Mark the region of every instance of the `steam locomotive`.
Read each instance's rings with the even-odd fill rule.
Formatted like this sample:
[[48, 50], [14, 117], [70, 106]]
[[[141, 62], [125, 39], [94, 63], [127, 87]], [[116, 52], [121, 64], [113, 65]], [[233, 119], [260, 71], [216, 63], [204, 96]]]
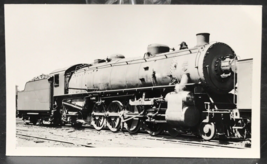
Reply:
[[150, 44], [146, 53], [141, 57], [129, 59], [120, 54], [114, 54], [105, 59], [97, 59], [91, 64], [84, 63], [72, 65], [67, 68], [55, 70], [48, 75], [42, 75], [26, 83], [24, 91], [17, 91], [17, 113], [25, 122], [34, 124], [48, 122], [55, 125], [69, 124], [76, 126], [87, 124], [93, 126], [97, 131], [106, 128], [115, 133], [125, 128], [131, 135], [140, 131], [146, 131], [151, 135], [157, 135], [163, 132], [168, 132], [172, 137], [185, 133], [190, 133], [203, 138], [205, 140], [210, 140], [217, 136], [224, 136], [230, 138], [241, 138], [246, 139], [251, 137], [251, 114], [252, 84], [252, 59], [238, 60], [237, 56], [231, 47], [225, 43], [217, 42], [209, 43], [209, 33], [198, 33], [197, 38], [197, 45], [189, 49], [184, 41], [178, 51], [163, 44]]

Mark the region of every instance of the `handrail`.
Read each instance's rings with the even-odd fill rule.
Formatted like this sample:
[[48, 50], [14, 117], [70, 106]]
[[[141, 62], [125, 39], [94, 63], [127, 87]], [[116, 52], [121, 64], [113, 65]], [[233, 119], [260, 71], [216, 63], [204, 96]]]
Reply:
[[[93, 65], [90, 70], [106, 68], [111, 67], [111, 65], [112, 64], [112, 66], [119, 66], [128, 65], [133, 62], [139, 62], [138, 61], [140, 62], [145, 61], [145, 62], [159, 58], [158, 60], [161, 60], [166, 58], [167, 55], [168, 58], [181, 56], [188, 55], [189, 55], [193, 53], [192, 51], [195, 50], [197, 50], [199, 47], [196, 48], [183, 50], [170, 52], [168, 54], [164, 53], [163, 53], [159, 55], [154, 56], [146, 59], [142, 58], [131, 60], [125, 61], [121, 61], [113, 63], [109, 64], [111, 63], [105, 65], [99, 66], [95, 66]], [[178, 53], [182, 52], [186, 52], [187, 51], [190, 53], [182, 54], [177, 54], [178, 51]], [[158, 57], [163, 57], [164, 55], [164, 58], [160, 58]], [[176, 55], [177, 56], [172, 56], [172, 55]], [[137, 63], [133, 63], [135, 64]]]
[[[99, 90], [96, 88], [94, 89], [90, 88], [92, 89], [80, 88], [69, 88], [67, 89], [80, 90], [85, 90], [90, 91], [86, 93], [91, 94], [96, 93], [111, 92], [123, 92], [127, 91], [140, 90], [148, 90], [152, 89], [150, 90], [165, 88], [171, 88], [176, 86], [174, 85], [160, 85], [162, 86], [158, 86], [144, 87], [133, 88], [121, 89], [105, 90]], [[190, 83], [186, 84], [186, 86], [191, 86], [195, 84], [196, 83]]]

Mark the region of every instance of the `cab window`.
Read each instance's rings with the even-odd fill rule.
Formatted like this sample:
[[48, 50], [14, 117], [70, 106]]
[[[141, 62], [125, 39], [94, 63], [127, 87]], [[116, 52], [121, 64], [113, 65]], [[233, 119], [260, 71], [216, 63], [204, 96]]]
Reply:
[[55, 74], [57, 75], [54, 75], [54, 86], [57, 87], [59, 86], [59, 74]]

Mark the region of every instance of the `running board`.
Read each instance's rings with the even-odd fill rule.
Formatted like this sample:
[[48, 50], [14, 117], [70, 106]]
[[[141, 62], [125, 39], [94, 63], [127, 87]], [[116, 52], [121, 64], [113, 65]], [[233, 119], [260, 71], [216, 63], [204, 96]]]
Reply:
[[66, 102], [62, 102], [62, 104], [67, 106], [72, 107], [77, 109], [82, 110], [82, 107], [80, 107], [76, 105], [71, 104]]

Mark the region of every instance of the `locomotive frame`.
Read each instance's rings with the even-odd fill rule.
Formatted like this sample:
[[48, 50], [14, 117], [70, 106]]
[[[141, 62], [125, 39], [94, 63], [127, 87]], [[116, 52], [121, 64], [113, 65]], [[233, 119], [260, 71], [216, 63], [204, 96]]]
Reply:
[[[238, 60], [233, 51], [228, 45], [219, 42], [209, 43], [209, 33], [201, 33], [196, 35], [198, 43], [194, 48], [183, 47], [186, 45], [181, 44], [180, 50], [175, 50], [171, 52], [169, 47], [157, 44], [148, 46], [148, 52], [141, 58], [133, 59], [129, 60], [118, 54], [111, 56], [105, 60], [101, 59], [96, 59], [94, 64], [77, 64], [64, 69], [55, 70], [47, 76], [34, 79], [26, 84], [25, 90], [17, 93], [18, 105], [18, 115], [27, 122], [41, 124], [45, 121], [56, 125], [70, 124], [74, 126], [80, 126], [84, 124], [92, 125], [96, 130], [100, 130], [106, 127], [113, 132], [117, 132], [125, 128], [131, 134], [136, 133], [141, 130], [146, 131], [151, 135], [158, 135], [164, 131], [168, 132], [171, 136], [176, 136], [182, 133], [191, 133], [205, 140], [210, 140], [217, 136], [223, 136], [229, 138], [241, 138], [246, 139], [251, 137], [251, 103], [246, 104], [252, 98], [248, 96], [242, 108], [237, 107], [243, 103], [236, 103], [236, 97], [239, 98], [239, 94], [228, 94], [230, 88], [236, 91], [235, 84], [238, 79], [235, 75], [248, 76], [252, 79], [252, 73], [242, 74], [243, 69], [236, 69], [236, 64], [246, 66], [243, 68], [252, 68], [252, 59]], [[243, 95], [251, 95], [252, 82], [244, 86], [238, 86], [238, 91]], [[119, 70], [118, 67], [127, 67], [128, 70], [133, 70], [138, 68], [138, 71], [127, 72], [124, 82], [121, 75], [124, 70]], [[158, 69], [170, 64], [170, 74]], [[195, 62], [188, 62], [187, 56], [195, 54]], [[47, 97], [43, 104], [38, 98], [34, 98], [36, 94], [42, 97]], [[204, 68], [204, 61], [209, 62]], [[203, 72], [194, 72], [203, 69]], [[36, 104], [30, 103], [33, 99]], [[39, 85], [34, 86], [37, 83], [43, 83]], [[215, 57], [208, 57], [215, 54]], [[212, 78], [219, 79], [214, 81]], [[167, 64], [163, 63], [168, 60]], [[109, 71], [113, 69], [117, 71]]]

